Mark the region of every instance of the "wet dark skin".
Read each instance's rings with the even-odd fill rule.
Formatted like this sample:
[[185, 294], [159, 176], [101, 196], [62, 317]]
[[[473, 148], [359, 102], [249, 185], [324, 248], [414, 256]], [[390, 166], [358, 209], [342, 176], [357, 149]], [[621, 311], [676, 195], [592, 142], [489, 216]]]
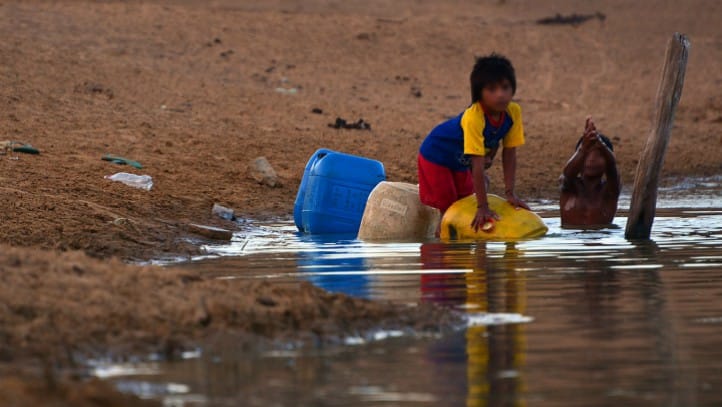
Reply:
[[561, 181], [560, 209], [562, 226], [575, 228], [582, 227], [599, 227], [611, 224], [617, 209], [617, 204], [621, 186], [615, 158], [613, 152], [603, 144], [599, 137], [593, 120], [589, 116], [586, 121], [584, 133], [581, 145], [567, 163], [564, 169]]
[[[493, 151], [490, 157], [471, 155], [471, 167], [474, 190], [477, 200], [477, 211], [471, 225], [474, 230], [478, 231], [485, 223], [500, 219], [498, 215], [489, 208], [487, 198], [487, 178], [484, 171], [491, 165], [491, 159], [497, 151]], [[497, 83], [491, 84], [483, 88], [480, 103], [486, 115], [490, 116], [494, 120], [500, 120], [501, 116], [506, 110], [513, 96], [513, 90], [510, 82], [505, 79]], [[527, 205], [514, 195], [514, 189], [516, 166], [516, 148], [502, 148], [502, 164], [504, 176], [505, 196], [508, 202], [517, 208], [530, 209]]]

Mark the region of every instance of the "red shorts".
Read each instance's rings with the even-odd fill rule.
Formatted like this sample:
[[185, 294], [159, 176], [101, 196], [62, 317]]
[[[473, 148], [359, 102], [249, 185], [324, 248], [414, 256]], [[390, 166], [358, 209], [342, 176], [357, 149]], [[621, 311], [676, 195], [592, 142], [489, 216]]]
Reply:
[[454, 202], [473, 193], [473, 184], [471, 171], [454, 171], [446, 167], [431, 162], [427, 160], [419, 154], [418, 157], [418, 170], [419, 192], [421, 202], [426, 205], [439, 209], [443, 214]]

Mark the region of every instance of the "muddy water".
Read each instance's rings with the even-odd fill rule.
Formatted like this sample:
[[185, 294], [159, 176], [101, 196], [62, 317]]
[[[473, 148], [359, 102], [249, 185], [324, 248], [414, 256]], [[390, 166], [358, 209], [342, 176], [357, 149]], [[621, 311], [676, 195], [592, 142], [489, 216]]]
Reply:
[[544, 238], [513, 243], [493, 242], [368, 244], [346, 237], [320, 239], [298, 236], [290, 222], [248, 224], [231, 245], [208, 247], [209, 257], [187, 265], [224, 279], [272, 278], [280, 284], [306, 279], [328, 290], [373, 299], [386, 299], [401, 303], [435, 302], [469, 313], [473, 325], [441, 338], [399, 337], [376, 341], [350, 338], [349, 345], [303, 352], [288, 350], [248, 353], [232, 345], [179, 362], [138, 364], [98, 371], [123, 390], [163, 400], [168, 405], [432, 405], [467, 406], [530, 405], [661, 405], [680, 406], [722, 405], [722, 204], [715, 195], [679, 200], [690, 207], [674, 209], [675, 191], [661, 203], [650, 241], [631, 242], [624, 239], [624, 216], [616, 218], [617, 228], [592, 231], [561, 230], [558, 217], [545, 217], [551, 232]]

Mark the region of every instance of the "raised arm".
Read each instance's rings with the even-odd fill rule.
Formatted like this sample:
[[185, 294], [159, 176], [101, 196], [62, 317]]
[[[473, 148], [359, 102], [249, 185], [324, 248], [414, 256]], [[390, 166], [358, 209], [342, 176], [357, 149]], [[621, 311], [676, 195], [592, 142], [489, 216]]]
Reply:
[[596, 128], [591, 118], [587, 116], [582, 142], [564, 167], [561, 178], [562, 190], [570, 190], [574, 185], [574, 181], [583, 168], [585, 158], [587, 153], [599, 140], [597, 136]]
[[615, 196], [615, 197], [619, 195], [621, 190], [621, 183], [619, 174], [617, 169], [616, 160], [613, 152], [602, 143], [600, 141], [601, 146], [600, 150], [604, 157], [606, 165], [605, 174], [607, 179], [606, 182], [606, 191], [610, 194]]
[[562, 174], [564, 178], [565, 183], [570, 182], [582, 171], [584, 162], [585, 154], [585, 150], [584, 152], [581, 145], [568, 161], [565, 166]]

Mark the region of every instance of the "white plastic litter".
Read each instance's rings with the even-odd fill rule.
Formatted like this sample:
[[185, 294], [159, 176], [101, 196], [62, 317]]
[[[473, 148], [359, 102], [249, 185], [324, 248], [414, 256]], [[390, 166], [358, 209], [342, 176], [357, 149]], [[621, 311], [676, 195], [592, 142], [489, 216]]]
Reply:
[[105, 176], [104, 178], [114, 181], [120, 182], [129, 186], [137, 188], [146, 190], [150, 190], [153, 185], [153, 181], [151, 176], [147, 175], [139, 175], [128, 173], [120, 172], [109, 176]]
[[479, 313], [477, 314], [471, 314], [467, 316], [467, 326], [479, 326], [500, 325], [515, 324], [528, 323], [532, 322], [535, 318], [516, 313]]

